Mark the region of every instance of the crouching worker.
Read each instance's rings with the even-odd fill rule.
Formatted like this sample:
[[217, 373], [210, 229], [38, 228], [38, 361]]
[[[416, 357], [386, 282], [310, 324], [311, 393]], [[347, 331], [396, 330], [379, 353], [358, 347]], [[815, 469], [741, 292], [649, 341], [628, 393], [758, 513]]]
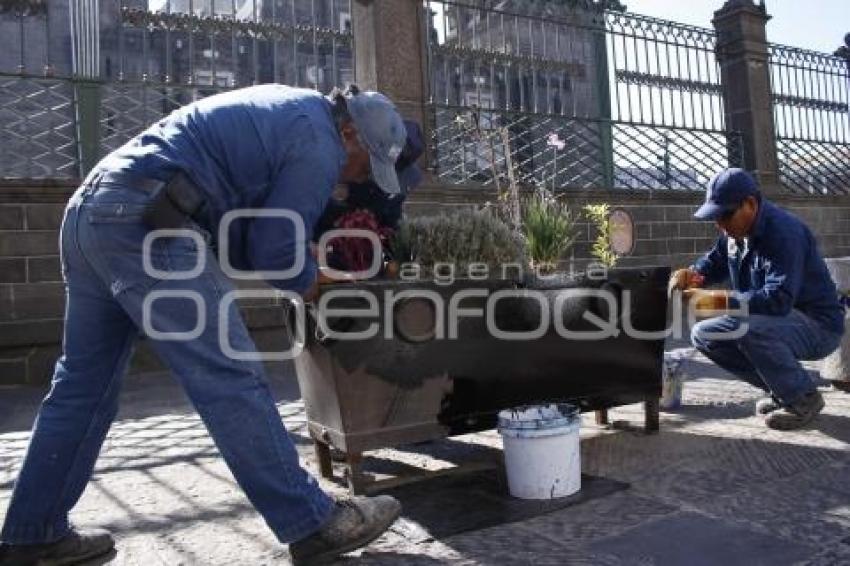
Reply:
[[[719, 366], [771, 395], [757, 403], [755, 412], [766, 417], [766, 426], [779, 430], [797, 429], [812, 421], [824, 407], [824, 400], [799, 360], [819, 360], [837, 349], [844, 330], [844, 313], [835, 287], [810, 229], [796, 217], [768, 201], [760, 192], [753, 177], [742, 169], [727, 169], [715, 176], [709, 184], [705, 203], [695, 213], [695, 218], [715, 222], [723, 234], [712, 249], [691, 267], [673, 273], [671, 289], [682, 289], [697, 311], [706, 310], [722, 314], [699, 322], [692, 328], [691, 341], [696, 348]], [[746, 316], [722, 315], [723, 310], [738, 309], [746, 302]], [[700, 288], [729, 282], [731, 290], [706, 290]]]
[[[371, 178], [388, 193], [399, 193], [395, 164], [405, 142], [406, 129], [393, 104], [379, 93], [336, 93], [328, 98], [314, 92], [277, 85], [262, 85], [217, 95], [180, 108], [101, 161], [69, 201], [61, 231], [61, 250], [67, 300], [63, 353], [56, 366], [51, 389], [42, 404], [3, 524], [0, 564], [76, 564], [114, 551], [109, 533], [74, 530], [68, 517], [87, 485], [99, 452], [118, 408], [118, 394], [136, 336], [142, 329], [157, 353], [181, 383], [242, 490], [280, 541], [289, 544], [295, 564], [331, 559], [368, 543], [383, 533], [400, 514], [400, 503], [388, 496], [334, 501], [301, 466], [293, 443], [282, 424], [263, 371], [255, 347], [230, 293], [235, 288], [226, 273], [261, 274], [275, 287], [311, 298], [317, 292], [317, 264], [310, 251], [311, 232], [337, 183], [365, 183]], [[182, 234], [152, 231], [182, 229]]]

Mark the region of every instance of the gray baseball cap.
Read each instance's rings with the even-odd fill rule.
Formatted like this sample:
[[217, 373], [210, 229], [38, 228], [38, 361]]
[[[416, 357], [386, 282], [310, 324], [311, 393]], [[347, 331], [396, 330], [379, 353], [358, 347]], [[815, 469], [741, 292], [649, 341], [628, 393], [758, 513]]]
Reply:
[[378, 186], [387, 194], [399, 194], [401, 190], [395, 164], [404, 147], [407, 135], [407, 131], [403, 121], [394, 104], [385, 96], [377, 92], [365, 91], [346, 98], [348, 111], [358, 131], [361, 143], [365, 146], [370, 155], [372, 177]]

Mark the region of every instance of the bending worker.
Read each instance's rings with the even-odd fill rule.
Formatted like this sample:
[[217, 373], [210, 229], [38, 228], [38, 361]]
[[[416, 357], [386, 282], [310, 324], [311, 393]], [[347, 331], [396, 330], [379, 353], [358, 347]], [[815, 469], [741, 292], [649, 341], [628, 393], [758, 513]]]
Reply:
[[[226, 274], [261, 273], [273, 286], [310, 298], [316, 294], [318, 269], [310, 250], [311, 233], [337, 183], [364, 183], [371, 177], [387, 193], [399, 193], [395, 164], [405, 142], [405, 127], [394, 105], [380, 93], [351, 91], [325, 97], [315, 92], [278, 85], [263, 85], [220, 94], [180, 108], [101, 161], [68, 203], [61, 231], [62, 268], [68, 294], [62, 357], [56, 365], [51, 389], [42, 404], [3, 525], [0, 564], [72, 564], [112, 552], [114, 544], [108, 533], [76, 531], [67, 518], [89, 481], [98, 453], [118, 409], [118, 395], [137, 332], [144, 330], [158, 355], [180, 381], [241, 488], [281, 542], [288, 543], [295, 563], [328, 559], [367, 544], [385, 531], [401, 513], [397, 500], [387, 496], [334, 501], [299, 464], [298, 455], [273, 402], [260, 361], [245, 361], [257, 352], [235, 303], [227, 298], [233, 286]], [[184, 230], [182, 235], [152, 230]]]
[[[837, 292], [811, 231], [801, 220], [770, 202], [761, 194], [753, 177], [744, 170], [732, 168], [722, 171], [710, 181], [705, 202], [695, 213], [696, 218], [715, 222], [723, 234], [712, 249], [691, 267], [677, 271], [671, 280], [671, 288], [685, 289], [685, 296], [694, 302], [697, 310], [719, 311], [723, 315], [700, 321], [692, 328], [691, 341], [696, 348], [719, 366], [770, 395], [756, 404], [756, 412], [764, 416], [768, 427], [779, 430], [797, 429], [809, 423], [824, 408], [824, 400], [799, 360], [819, 360], [837, 349], [844, 330], [844, 310], [839, 302]], [[706, 290], [700, 288], [731, 282], [731, 290]], [[730, 308], [748, 311], [747, 316], [735, 316], [721, 312]]]

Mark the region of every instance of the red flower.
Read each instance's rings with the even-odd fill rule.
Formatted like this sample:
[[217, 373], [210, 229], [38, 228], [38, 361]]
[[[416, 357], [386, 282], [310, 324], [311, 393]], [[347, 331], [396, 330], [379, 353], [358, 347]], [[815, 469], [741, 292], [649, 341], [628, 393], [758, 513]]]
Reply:
[[[343, 237], [332, 238], [329, 243], [341, 264], [342, 268], [349, 271], [366, 271], [373, 263], [373, 246], [371, 241], [362, 237]], [[385, 226], [381, 226], [373, 212], [366, 209], [358, 209], [341, 215], [335, 222], [335, 228], [352, 230], [356, 229], [369, 231], [377, 234], [382, 245], [382, 256], [383, 250], [393, 233], [392, 229]]]

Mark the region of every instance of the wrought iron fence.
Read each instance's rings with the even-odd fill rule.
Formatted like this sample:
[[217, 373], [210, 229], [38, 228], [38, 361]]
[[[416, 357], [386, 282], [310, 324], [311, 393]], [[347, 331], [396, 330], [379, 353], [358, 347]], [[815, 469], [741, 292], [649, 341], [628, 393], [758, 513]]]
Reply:
[[574, 118], [563, 115], [437, 105], [433, 107], [433, 134], [438, 176], [447, 182], [460, 183], [504, 184], [508, 182], [510, 167], [519, 183], [529, 186], [545, 186], [551, 189], [568, 188], [614, 187], [633, 189], [669, 189], [686, 190], [704, 186], [711, 173], [743, 160], [741, 136], [733, 132], [716, 132], [677, 128], [669, 128], [617, 121]]
[[0, 75], [0, 176], [8, 178], [72, 178], [78, 176], [78, 157], [76, 127], [74, 119], [75, 98], [73, 85], [68, 80], [22, 75]]
[[324, 91], [354, 81], [353, 37], [350, 22], [350, 0], [74, 0], [13, 0], [0, 2], [0, 176], [7, 178], [77, 178], [101, 156], [114, 149], [175, 108], [223, 90], [262, 83], [277, 82]]
[[715, 35], [713, 31], [626, 13], [593, 3], [533, 3], [505, 0], [495, 8], [485, 1], [425, 0], [432, 112], [432, 151], [436, 176], [450, 182], [489, 182], [505, 176], [509, 160], [520, 183], [561, 187], [598, 187], [690, 189], [702, 187], [717, 169], [742, 162], [741, 136], [725, 128], [719, 68], [714, 58]]
[[[508, 157], [520, 182], [534, 186], [699, 189], [717, 168], [743, 162], [741, 136], [725, 124], [720, 74], [714, 55], [716, 37], [714, 31], [624, 12], [611, 0], [561, 2], [529, 0], [423, 0], [428, 60], [433, 166], [438, 177], [450, 183], [489, 182], [506, 176]], [[279, 82], [325, 90], [354, 80], [354, 63], [350, 0], [1, 0], [0, 5], [0, 177], [77, 177], [103, 153], [116, 148], [149, 124], [179, 106], [221, 90], [265, 82]], [[779, 45], [769, 45], [771, 78], [781, 181], [793, 193], [834, 194], [850, 188], [850, 64], [846, 58]]]
[[769, 48], [770, 58], [770, 71], [780, 178], [784, 186], [791, 192], [805, 194], [847, 194], [850, 190], [850, 102], [850, 59], [818, 52], [781, 45], [771, 44]]

